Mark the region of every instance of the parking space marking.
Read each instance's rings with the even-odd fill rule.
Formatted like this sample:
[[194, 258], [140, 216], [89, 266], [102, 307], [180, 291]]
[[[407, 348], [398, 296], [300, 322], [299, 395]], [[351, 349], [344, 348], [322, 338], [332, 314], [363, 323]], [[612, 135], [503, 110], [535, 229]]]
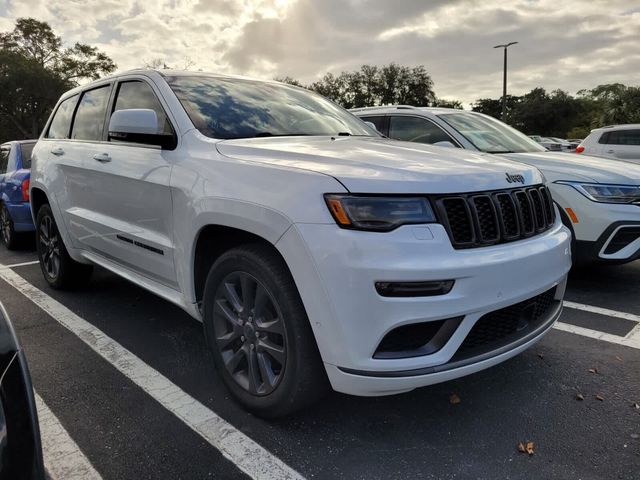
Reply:
[[592, 313], [618, 318], [629, 320], [640, 323], [640, 316], [634, 314], [612, 310], [604, 308], [568, 301], [565, 300], [563, 303], [565, 307], [585, 311]]
[[553, 328], [563, 331], [587, 337], [633, 348], [640, 349], [640, 329], [632, 336], [637, 327], [624, 337], [582, 327], [561, 322], [556, 322]]
[[19, 263], [8, 265], [2, 265], [1, 264], [0, 269], [10, 269], [18, 267], [27, 266], [38, 264], [40, 263], [37, 259], [36, 261], [32, 261]]
[[39, 395], [35, 392], [35, 398], [38, 414], [45, 467], [51, 480], [101, 480], [102, 478], [74, 441]]
[[32, 285], [11, 269], [0, 268], [0, 277], [74, 334], [103, 358], [203, 438], [251, 478], [258, 480], [304, 480], [301, 475], [247, 436], [227, 422], [117, 342], [59, 302]]

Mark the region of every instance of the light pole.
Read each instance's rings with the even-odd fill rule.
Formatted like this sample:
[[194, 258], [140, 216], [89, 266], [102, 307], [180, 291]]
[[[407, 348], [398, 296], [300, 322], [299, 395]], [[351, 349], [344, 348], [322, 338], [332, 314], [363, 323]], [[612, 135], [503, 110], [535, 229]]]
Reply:
[[502, 109], [501, 116], [501, 120], [506, 123], [506, 106], [507, 84], [507, 51], [508, 47], [516, 44], [519, 42], [511, 42], [507, 44], [497, 45], [492, 48], [504, 48], [504, 59], [503, 82]]

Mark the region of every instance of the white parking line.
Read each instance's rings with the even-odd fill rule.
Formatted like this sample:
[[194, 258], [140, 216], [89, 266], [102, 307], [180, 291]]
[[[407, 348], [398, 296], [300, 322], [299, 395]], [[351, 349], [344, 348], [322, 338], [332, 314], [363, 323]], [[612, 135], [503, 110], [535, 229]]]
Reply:
[[25, 266], [34, 265], [39, 263], [39, 261], [28, 261], [30, 262], [25, 262], [8, 265], [2, 265], [1, 264], [0, 269], [8, 269]]
[[569, 301], [564, 301], [564, 306], [570, 308], [584, 311], [597, 314], [618, 318], [629, 320], [640, 323], [640, 316], [634, 314], [612, 310], [600, 307], [593, 306]]
[[66, 431], [57, 418], [36, 392], [35, 398], [38, 414], [45, 466], [51, 480], [101, 480], [102, 478]]
[[0, 268], [0, 277], [73, 333], [103, 358], [213, 446], [251, 478], [262, 480], [293, 480], [304, 479], [301, 475], [198, 401], [104, 333], [60, 303], [29, 283], [11, 269]]
[[640, 329], [634, 334], [635, 329], [624, 337], [586, 328], [562, 322], [556, 322], [553, 328], [563, 331], [587, 337], [633, 348], [640, 349]]

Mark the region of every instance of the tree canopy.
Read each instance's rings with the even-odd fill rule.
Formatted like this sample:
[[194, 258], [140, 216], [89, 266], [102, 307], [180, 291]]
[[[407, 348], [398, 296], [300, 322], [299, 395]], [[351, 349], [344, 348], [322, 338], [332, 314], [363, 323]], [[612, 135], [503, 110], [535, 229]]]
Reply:
[[65, 46], [61, 37], [57, 36], [48, 24], [32, 18], [22, 18], [17, 20], [14, 31], [0, 33], [0, 122], [0, 141], [38, 137], [54, 105], [63, 92], [77, 85], [84, 80], [94, 80], [115, 70], [117, 66], [106, 54], [87, 44], [77, 43], [72, 46]]

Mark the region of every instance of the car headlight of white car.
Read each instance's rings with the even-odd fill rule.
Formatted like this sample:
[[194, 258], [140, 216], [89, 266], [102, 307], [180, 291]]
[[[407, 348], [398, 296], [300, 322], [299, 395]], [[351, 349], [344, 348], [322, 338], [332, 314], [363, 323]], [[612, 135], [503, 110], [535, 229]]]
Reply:
[[557, 181], [554, 183], [568, 185], [574, 188], [589, 199], [595, 202], [606, 203], [627, 204], [640, 203], [640, 186], [591, 183], [568, 181]]
[[423, 197], [397, 196], [368, 196], [336, 194], [326, 194], [325, 199], [328, 206], [338, 225], [343, 228], [372, 231], [390, 231], [402, 225], [411, 224], [434, 223], [436, 219], [434, 212], [428, 200]]

